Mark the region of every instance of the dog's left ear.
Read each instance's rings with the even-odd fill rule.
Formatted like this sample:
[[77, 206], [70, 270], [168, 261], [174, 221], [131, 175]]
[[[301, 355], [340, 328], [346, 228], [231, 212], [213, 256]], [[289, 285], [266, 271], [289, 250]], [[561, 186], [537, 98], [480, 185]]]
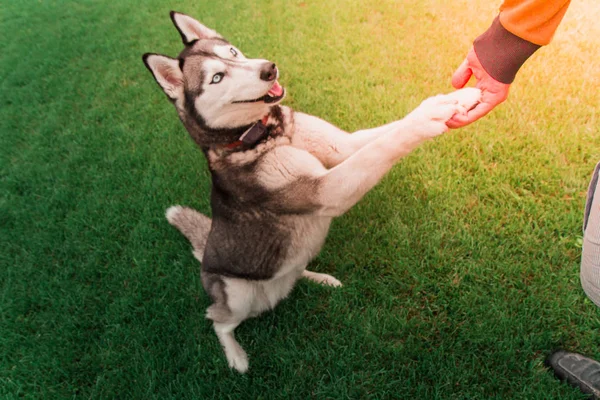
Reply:
[[151, 72], [159, 85], [170, 99], [174, 101], [183, 96], [184, 86], [183, 74], [178, 60], [158, 54], [147, 53], [143, 55], [143, 60], [146, 66]]
[[196, 40], [215, 38], [222, 38], [218, 33], [202, 24], [190, 16], [173, 11], [171, 11], [170, 16], [175, 26], [179, 32], [185, 45], [187, 45]]

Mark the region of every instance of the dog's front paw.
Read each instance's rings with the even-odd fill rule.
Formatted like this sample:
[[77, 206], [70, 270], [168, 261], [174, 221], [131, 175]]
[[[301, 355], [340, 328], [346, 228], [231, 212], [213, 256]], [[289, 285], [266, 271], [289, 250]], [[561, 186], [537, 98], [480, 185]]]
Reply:
[[427, 99], [405, 118], [406, 122], [410, 124], [410, 128], [424, 138], [432, 138], [440, 135], [448, 131], [446, 123], [449, 120], [457, 113], [465, 113], [477, 104], [481, 98], [481, 90], [474, 88], [466, 88], [444, 95], [438, 95]]
[[461, 106], [467, 111], [471, 109], [480, 102], [482, 94], [480, 89], [470, 87], [472, 88], [465, 88], [452, 92], [444, 96], [455, 100], [459, 102], [457, 103]]

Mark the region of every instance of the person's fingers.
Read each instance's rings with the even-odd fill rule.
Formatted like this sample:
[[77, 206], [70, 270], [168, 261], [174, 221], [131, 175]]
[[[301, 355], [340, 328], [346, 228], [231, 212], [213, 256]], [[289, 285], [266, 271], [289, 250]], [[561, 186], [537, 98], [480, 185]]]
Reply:
[[486, 115], [493, 110], [496, 105], [497, 104], [483, 103], [479, 103], [476, 107], [467, 112], [467, 117], [466, 115], [469, 124], [477, 120]]
[[469, 122], [466, 115], [462, 114], [455, 114], [451, 119], [446, 122], [446, 126], [447, 126], [451, 129], [456, 129], [461, 128], [469, 124]]
[[446, 124], [449, 128], [454, 129], [460, 128], [470, 124], [474, 122], [480, 118], [488, 114], [495, 106], [495, 104], [487, 103], [483, 102], [476, 105], [473, 109], [469, 110], [466, 114], [455, 114]]
[[473, 73], [470, 67], [467, 59], [465, 59], [457, 69], [454, 74], [451, 81], [454, 88], [459, 89], [465, 86], [471, 77]]

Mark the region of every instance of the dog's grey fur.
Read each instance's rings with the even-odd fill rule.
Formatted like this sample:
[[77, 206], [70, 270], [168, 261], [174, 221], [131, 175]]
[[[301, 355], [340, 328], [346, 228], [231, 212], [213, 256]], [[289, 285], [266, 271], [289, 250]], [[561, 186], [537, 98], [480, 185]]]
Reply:
[[[289, 293], [299, 277], [334, 286], [342, 286], [333, 276], [306, 271], [305, 267], [319, 252], [325, 240], [332, 218], [343, 214], [366, 194], [397, 161], [421, 143], [447, 131], [446, 123], [455, 113], [464, 112], [480, 100], [478, 89], [467, 89], [428, 99], [405, 118], [381, 127], [349, 134], [318, 118], [278, 105], [283, 95], [252, 102], [277, 86], [272, 79], [264, 80], [266, 68], [274, 71], [275, 66], [268, 61], [247, 59], [217, 33], [185, 14], [171, 13], [172, 19], [186, 46], [177, 59], [153, 54], [144, 55], [145, 63], [176, 108], [185, 127], [207, 157], [213, 184], [211, 198], [212, 220], [190, 208], [175, 206], [167, 209], [167, 219], [191, 241], [195, 257], [202, 263], [201, 274], [203, 285], [213, 302], [207, 311], [231, 367], [243, 373], [248, 369], [247, 355], [234, 338], [233, 331], [243, 320], [272, 308]], [[255, 146], [229, 146], [266, 114], [268, 118], [264, 138]]]

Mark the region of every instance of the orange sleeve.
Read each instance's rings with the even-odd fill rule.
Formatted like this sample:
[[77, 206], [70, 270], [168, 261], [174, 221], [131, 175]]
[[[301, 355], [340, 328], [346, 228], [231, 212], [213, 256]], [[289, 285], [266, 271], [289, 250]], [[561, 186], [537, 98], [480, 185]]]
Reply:
[[494, 20], [489, 28], [473, 42], [473, 48], [485, 71], [497, 81], [508, 84], [512, 83], [518, 71], [525, 61], [541, 46], [546, 45], [550, 42], [570, 3], [570, 0], [505, 0], [500, 9], [500, 13]]
[[499, 20], [503, 27], [510, 32], [519, 37], [537, 45], [547, 45], [551, 40], [569, 5], [570, 0], [505, 0], [500, 9]]

